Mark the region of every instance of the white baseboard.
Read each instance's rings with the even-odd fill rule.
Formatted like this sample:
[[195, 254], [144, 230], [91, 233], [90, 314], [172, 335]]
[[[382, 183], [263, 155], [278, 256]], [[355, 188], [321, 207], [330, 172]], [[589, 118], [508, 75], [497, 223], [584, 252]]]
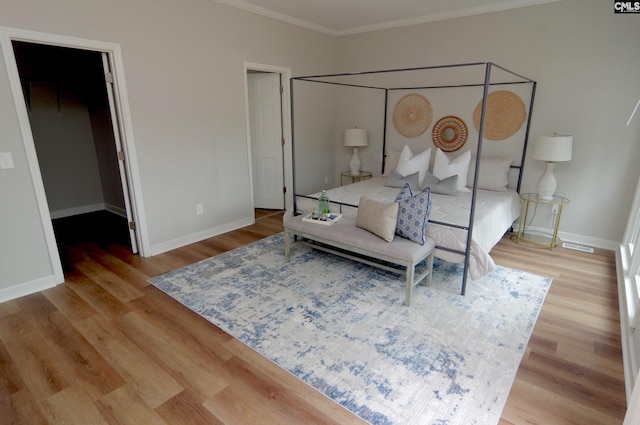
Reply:
[[[590, 247], [605, 249], [615, 251], [619, 248], [620, 242], [596, 238], [565, 232], [558, 232], [558, 237], [564, 242], [569, 242]], [[549, 229], [545, 228], [531, 227], [527, 226], [527, 230], [531, 230], [539, 232], [549, 232]], [[517, 225], [513, 228], [517, 231]]]
[[104, 207], [106, 210], [121, 217], [127, 218], [126, 210], [123, 208], [110, 204], [105, 204]]
[[50, 212], [51, 219], [57, 219], [77, 215], [99, 211], [106, 209], [104, 203], [97, 203], [95, 204], [85, 205], [66, 209], [53, 211]]
[[126, 218], [126, 210], [118, 206], [112, 204], [102, 203], [98, 203], [66, 209], [53, 211], [50, 212], [51, 219], [56, 219], [68, 217], [83, 214], [95, 212], [105, 210]]
[[572, 242], [577, 244], [582, 245], [615, 251], [621, 243], [618, 241], [613, 241], [591, 237], [575, 234], [564, 232], [559, 232], [559, 236], [562, 241], [568, 242]]
[[49, 276], [45, 277], [6, 288], [0, 289], [0, 303], [14, 299], [48, 289], [53, 287], [63, 282], [57, 282], [54, 274]]
[[252, 216], [220, 226], [172, 240], [151, 246], [149, 256], [153, 256], [194, 243], [234, 230], [251, 225], [255, 223], [255, 218]]

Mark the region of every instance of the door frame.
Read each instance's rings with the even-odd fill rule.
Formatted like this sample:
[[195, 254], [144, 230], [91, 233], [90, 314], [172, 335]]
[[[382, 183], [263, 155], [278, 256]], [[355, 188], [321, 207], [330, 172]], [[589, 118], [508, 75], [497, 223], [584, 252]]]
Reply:
[[147, 227], [141, 197], [141, 186], [131, 118], [125, 80], [123, 58], [119, 44], [94, 40], [71, 37], [7, 27], [0, 27], [0, 42], [7, 71], [24, 147], [48, 250], [50, 260], [52, 265], [55, 284], [64, 283], [64, 275], [57, 246], [32, 132], [26, 105], [23, 94], [12, 42], [17, 41], [94, 51], [106, 53], [113, 68], [114, 80], [114, 88], [118, 93], [118, 103], [116, 107], [120, 110], [122, 119], [122, 146], [126, 160], [127, 176], [133, 216], [136, 224], [136, 237], [140, 255], [145, 256], [150, 251]]
[[250, 112], [248, 86], [248, 71], [259, 71], [279, 74], [283, 90], [281, 97], [282, 119], [282, 135], [284, 139], [283, 152], [284, 184], [286, 189], [285, 196], [285, 209], [290, 209], [293, 205], [293, 185], [292, 162], [291, 111], [290, 98], [289, 93], [290, 89], [289, 82], [291, 78], [291, 68], [249, 62], [245, 61], [243, 64], [243, 79], [244, 87], [247, 145], [251, 210], [254, 210], [253, 166], [252, 161], [250, 123]]

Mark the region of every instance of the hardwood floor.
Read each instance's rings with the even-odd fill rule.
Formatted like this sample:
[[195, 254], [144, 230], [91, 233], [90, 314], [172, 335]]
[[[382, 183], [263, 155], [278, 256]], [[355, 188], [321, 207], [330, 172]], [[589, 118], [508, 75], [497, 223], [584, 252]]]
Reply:
[[[0, 424], [363, 424], [359, 419], [148, 284], [147, 279], [282, 231], [281, 213], [261, 211], [257, 224], [150, 258], [136, 256], [121, 242], [111, 243], [103, 239], [95, 243], [75, 237], [62, 246], [67, 282], [54, 288], [0, 304]], [[613, 252], [599, 250], [591, 254], [557, 248], [551, 251], [517, 244], [505, 237], [491, 253], [498, 264], [553, 277], [553, 282], [527, 348], [501, 418], [500, 424], [620, 424], [625, 414], [625, 402]]]
[[540, 424], [621, 424], [626, 410], [622, 360], [614, 251], [598, 250], [592, 254], [557, 248], [552, 251], [518, 244], [504, 238], [491, 253], [498, 264], [554, 278], [528, 345], [502, 416], [501, 424], [535, 423]]

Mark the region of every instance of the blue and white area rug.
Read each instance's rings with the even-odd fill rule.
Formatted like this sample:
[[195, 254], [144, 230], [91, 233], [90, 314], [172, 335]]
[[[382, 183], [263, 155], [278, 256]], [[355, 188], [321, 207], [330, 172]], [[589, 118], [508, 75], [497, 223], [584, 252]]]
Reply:
[[459, 295], [461, 267], [436, 261], [431, 287], [420, 286], [415, 289], [410, 309], [404, 306], [405, 294], [404, 277], [314, 250], [301, 243], [294, 243], [290, 262], [285, 264], [283, 235], [279, 234], [152, 279], [152, 284], [247, 345], [372, 424], [497, 424], [551, 280], [524, 272], [500, 267], [479, 281], [470, 282], [465, 296]]

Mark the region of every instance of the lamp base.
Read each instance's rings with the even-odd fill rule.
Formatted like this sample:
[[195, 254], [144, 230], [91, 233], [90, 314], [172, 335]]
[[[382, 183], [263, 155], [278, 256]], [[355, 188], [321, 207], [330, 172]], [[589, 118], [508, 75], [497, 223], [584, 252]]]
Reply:
[[538, 191], [538, 199], [545, 200], [552, 200], [557, 186], [557, 183], [553, 171], [556, 162], [546, 162], [545, 171], [538, 183], [537, 189]]
[[349, 163], [349, 168], [351, 175], [356, 175], [360, 174], [361, 162], [358, 155], [358, 147], [353, 147], [354, 151]]

